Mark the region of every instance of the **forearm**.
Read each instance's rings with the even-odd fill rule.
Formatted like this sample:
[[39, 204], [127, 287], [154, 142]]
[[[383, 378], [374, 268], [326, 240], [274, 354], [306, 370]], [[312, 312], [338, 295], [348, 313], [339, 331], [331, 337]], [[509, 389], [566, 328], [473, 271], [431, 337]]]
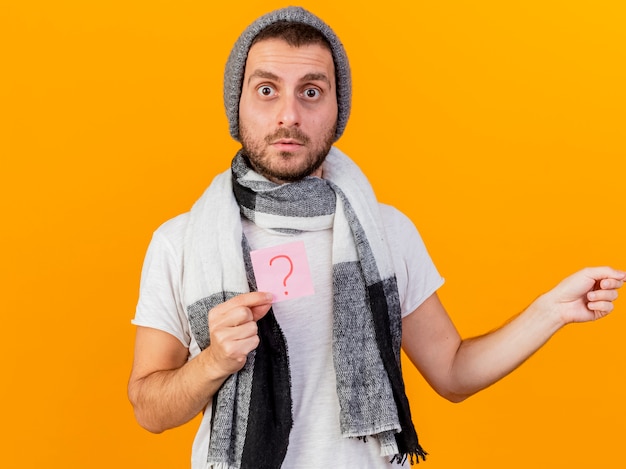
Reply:
[[237, 296], [213, 308], [209, 313], [210, 345], [191, 360], [187, 360], [189, 350], [176, 337], [164, 331], [147, 327], [138, 327], [135, 345], [135, 356], [128, 388], [129, 398], [134, 408], [137, 421], [147, 430], [158, 433], [185, 423], [193, 418], [204, 409], [228, 377], [237, 372], [245, 365], [248, 354], [259, 345], [257, 321], [265, 315], [271, 306], [272, 294], [253, 292]]
[[187, 422], [203, 411], [228, 376], [217, 375], [211, 367], [208, 348], [195, 358], [187, 362], [181, 367], [176, 369], [156, 371], [134, 381], [129, 386], [129, 397], [134, 409], [136, 418], [140, 425], [151, 432], [158, 433], [183, 424]]
[[622, 287], [626, 278], [626, 273], [607, 267], [585, 268], [566, 278], [550, 291], [542, 295], [521, 314], [497, 330], [473, 339], [462, 340], [458, 332], [436, 294], [431, 295], [413, 312], [403, 318], [403, 348], [409, 358], [435, 390], [444, 397], [456, 403], [489, 386], [515, 369], [547, 342], [552, 335], [565, 324], [594, 320], [605, 316], [613, 310], [613, 302], [618, 298], [617, 290]]
[[459, 401], [491, 385], [514, 370], [545, 344], [556, 331], [561, 328], [564, 324], [557, 312], [550, 308], [550, 303], [541, 297], [522, 313], [500, 328], [482, 336], [461, 341], [450, 368], [450, 400]]

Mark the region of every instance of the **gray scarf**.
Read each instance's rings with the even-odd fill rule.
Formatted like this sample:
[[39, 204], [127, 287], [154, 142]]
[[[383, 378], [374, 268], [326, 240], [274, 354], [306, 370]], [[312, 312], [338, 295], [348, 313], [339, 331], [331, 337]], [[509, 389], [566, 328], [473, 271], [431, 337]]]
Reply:
[[[381, 454], [397, 461], [425, 459], [426, 454], [420, 446], [412, 423], [400, 368], [401, 314], [396, 281], [377, 202], [366, 178], [354, 163], [337, 149], [332, 148], [323, 166], [323, 178], [308, 177], [295, 183], [276, 185], [251, 170], [240, 152], [233, 160], [231, 170], [217, 176], [192, 209], [185, 240], [183, 294], [192, 333], [201, 350], [209, 346], [208, 310], [238, 294], [256, 290], [248, 246], [240, 224], [242, 215], [258, 225], [276, 230], [300, 231], [328, 226], [333, 228], [333, 354], [340, 407], [340, 424], [343, 437], [377, 438], [381, 445]], [[238, 468], [279, 469], [286, 454], [292, 422], [289, 362], [285, 339], [272, 310], [258, 322], [260, 345], [249, 355], [245, 367], [228, 378], [213, 399], [211, 436], [207, 458], [212, 467], [222, 469]]]

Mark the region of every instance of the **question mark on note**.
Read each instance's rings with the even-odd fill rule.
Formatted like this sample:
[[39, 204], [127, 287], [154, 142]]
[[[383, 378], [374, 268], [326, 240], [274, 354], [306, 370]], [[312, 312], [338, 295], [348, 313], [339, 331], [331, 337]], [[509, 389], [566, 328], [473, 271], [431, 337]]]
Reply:
[[298, 241], [250, 251], [250, 257], [252, 264], [257, 291], [271, 292], [273, 296], [273, 303], [289, 300], [293, 300], [300, 297], [312, 295], [315, 293], [304, 242]]
[[[292, 275], [293, 271], [293, 263], [290, 257], [286, 255], [282, 254], [280, 255], [274, 256], [274, 257], [270, 259], [269, 263], [270, 267], [276, 259], [283, 258], [287, 260], [289, 264], [289, 270], [283, 280], [283, 285], [286, 289], [287, 287], [287, 279]], [[288, 296], [288, 291], [285, 291], [284, 294]]]

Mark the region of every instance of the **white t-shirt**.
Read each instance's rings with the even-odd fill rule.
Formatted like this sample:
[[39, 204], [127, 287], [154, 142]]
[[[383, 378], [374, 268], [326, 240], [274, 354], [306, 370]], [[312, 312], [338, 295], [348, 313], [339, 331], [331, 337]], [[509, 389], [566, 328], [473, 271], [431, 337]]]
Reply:
[[[366, 442], [341, 436], [339, 426], [339, 410], [332, 354], [332, 264], [331, 260], [332, 230], [309, 232], [294, 235], [265, 230], [243, 219], [243, 229], [252, 250], [298, 241], [304, 242], [315, 291], [314, 295], [273, 304], [274, 313], [286, 338], [291, 374], [294, 425], [291, 431], [288, 449], [283, 468], [303, 469], [339, 467], [390, 468], [389, 457], [380, 457], [380, 446], [375, 438], [368, 438]], [[162, 330], [178, 338], [189, 350], [189, 358], [196, 356], [200, 350], [190, 331], [186, 313], [182, 303], [182, 270], [183, 244], [188, 214], [183, 214], [165, 223], [155, 232], [144, 261], [137, 312], [132, 324]], [[409, 219], [393, 207], [381, 204], [381, 211], [396, 274], [403, 317], [409, 314], [444, 283], [437, 271], [415, 227]], [[210, 433], [210, 409], [207, 409], [197, 432], [192, 451], [192, 469], [208, 469], [206, 457]]]

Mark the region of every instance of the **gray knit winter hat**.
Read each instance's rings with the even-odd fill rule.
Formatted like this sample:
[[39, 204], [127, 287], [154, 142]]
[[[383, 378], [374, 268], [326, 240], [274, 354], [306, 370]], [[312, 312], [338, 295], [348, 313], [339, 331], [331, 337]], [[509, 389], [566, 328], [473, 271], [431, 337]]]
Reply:
[[303, 23], [313, 27], [322, 33], [330, 45], [335, 67], [338, 110], [338, 116], [335, 140], [339, 139], [343, 132], [347, 123], [350, 112], [351, 102], [351, 77], [348, 59], [344, 48], [339, 39], [328, 25], [319, 18], [301, 7], [289, 7], [276, 10], [260, 17], [247, 27], [235, 43], [226, 64], [224, 80], [224, 102], [229, 123], [230, 133], [235, 140], [239, 141], [239, 105], [245, 68], [248, 52], [254, 39], [263, 29], [272, 24], [281, 21], [285, 21]]

